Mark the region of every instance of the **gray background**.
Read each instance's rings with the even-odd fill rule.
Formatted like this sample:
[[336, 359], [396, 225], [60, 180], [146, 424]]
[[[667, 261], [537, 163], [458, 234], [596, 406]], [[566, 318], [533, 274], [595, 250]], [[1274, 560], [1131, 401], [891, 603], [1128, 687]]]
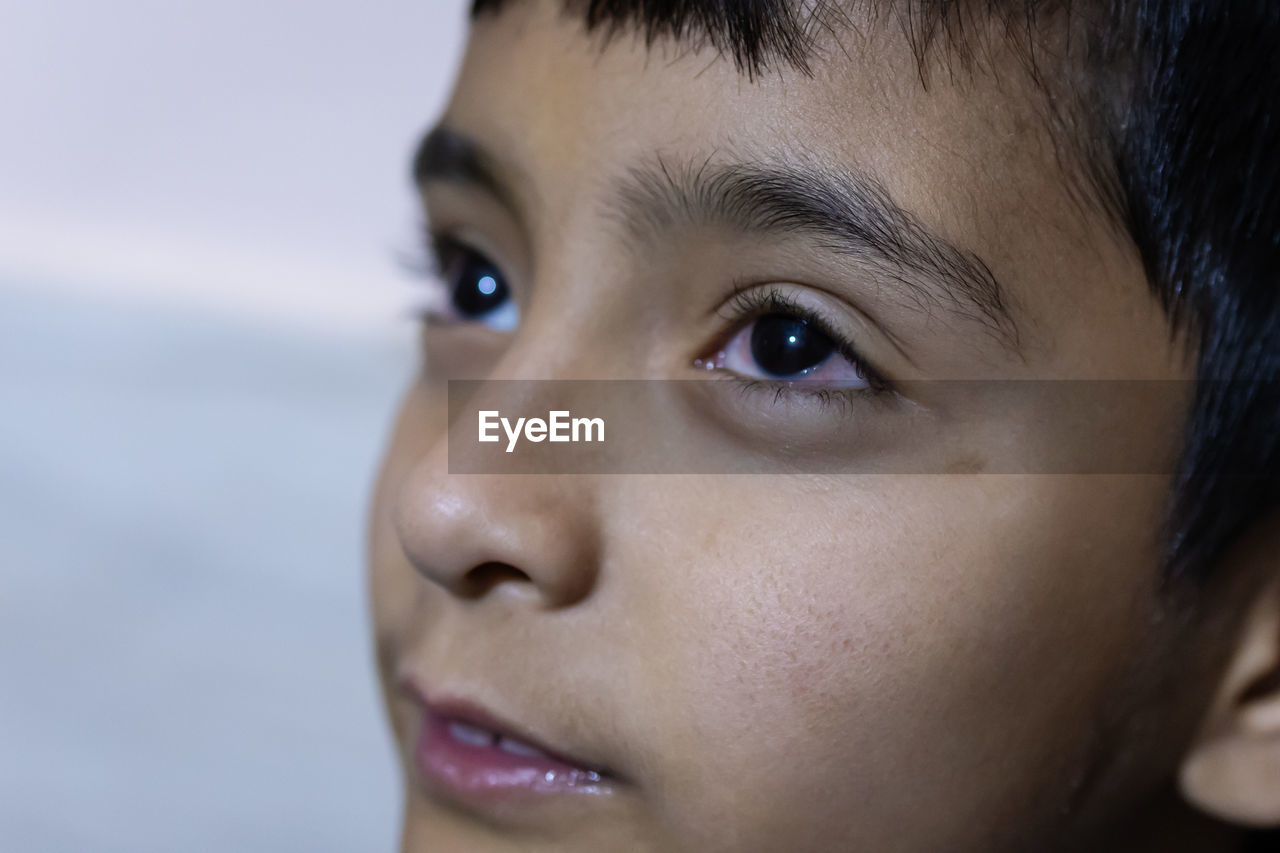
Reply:
[[16, 851], [392, 850], [400, 795], [374, 689], [362, 572], [363, 516], [378, 450], [413, 359], [413, 284], [395, 264], [396, 253], [413, 247], [416, 213], [405, 171], [416, 137], [441, 107], [462, 37], [462, 3], [451, 0], [268, 0], [264, 2], [145, 0], [0, 0], [0, 570], [0, 849]]

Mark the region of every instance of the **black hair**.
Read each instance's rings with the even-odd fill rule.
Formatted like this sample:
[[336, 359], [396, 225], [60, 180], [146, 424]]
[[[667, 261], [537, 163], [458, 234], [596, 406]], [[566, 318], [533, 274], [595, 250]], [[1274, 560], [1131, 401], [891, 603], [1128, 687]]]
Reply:
[[[1153, 292], [1170, 317], [1172, 332], [1186, 331], [1196, 350], [1198, 380], [1168, 514], [1166, 558], [1170, 576], [1202, 577], [1232, 541], [1280, 505], [1280, 1], [1257, 0], [862, 0], [875, 14], [895, 16], [916, 52], [923, 83], [928, 84], [928, 57], [943, 54], [971, 65], [982, 21], [994, 22], [1052, 105], [1055, 143], [1076, 151], [1087, 194], [1135, 244]], [[709, 44], [753, 77], [778, 62], [806, 72], [818, 37], [839, 24], [842, 2], [828, 0], [565, 0], [565, 11], [580, 16], [589, 31], [639, 31], [649, 43], [665, 38], [694, 45]], [[473, 16], [498, 9], [510, 0], [473, 0]], [[1055, 33], [1061, 38], [1058, 51], [1036, 49]], [[1045, 60], [1062, 65], [1046, 73]]]

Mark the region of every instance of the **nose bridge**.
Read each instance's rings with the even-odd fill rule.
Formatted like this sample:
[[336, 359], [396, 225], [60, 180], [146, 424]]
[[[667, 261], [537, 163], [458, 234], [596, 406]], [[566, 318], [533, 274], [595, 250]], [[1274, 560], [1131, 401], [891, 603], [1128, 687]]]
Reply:
[[[474, 582], [492, 566], [505, 566], [509, 571], [486, 574], [535, 588], [544, 604], [563, 607], [587, 596], [595, 583], [599, 561], [598, 476], [545, 473], [450, 474], [449, 440], [469, 431], [474, 441], [475, 425], [458, 422], [422, 452], [401, 484], [393, 515], [404, 553], [423, 576], [457, 596], [472, 597], [487, 592], [493, 585]], [[589, 394], [588, 384], [565, 380], [617, 378], [626, 371], [627, 348], [600, 329], [601, 314], [620, 309], [570, 246], [546, 254], [534, 288], [540, 295], [501, 355], [481, 378], [450, 388], [450, 420], [477, 407], [499, 410], [504, 416], [545, 418], [552, 408], [571, 408]]]
[[640, 333], [652, 308], [652, 298], [639, 298], [634, 287], [624, 286], [634, 272], [632, 252], [618, 240], [617, 228], [602, 225], [598, 201], [588, 193], [570, 203], [572, 208], [562, 211], [565, 222], [541, 235], [538, 258], [519, 330], [488, 377], [498, 379], [546, 380], [631, 378], [634, 363], [648, 344], [648, 338]]

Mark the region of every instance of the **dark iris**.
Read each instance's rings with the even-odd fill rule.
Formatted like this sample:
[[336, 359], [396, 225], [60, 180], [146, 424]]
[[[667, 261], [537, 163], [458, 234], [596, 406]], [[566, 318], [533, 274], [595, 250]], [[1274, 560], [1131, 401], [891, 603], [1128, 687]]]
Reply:
[[468, 250], [461, 250], [450, 266], [448, 279], [453, 285], [452, 302], [457, 311], [465, 317], [478, 318], [486, 315], [500, 307], [509, 297], [509, 289], [502, 275], [496, 267], [481, 255]]
[[751, 351], [753, 359], [764, 372], [779, 378], [791, 376], [820, 364], [830, 356], [835, 348], [834, 343], [824, 334], [801, 318], [780, 314], [770, 314], [758, 318], [755, 322], [751, 337]]

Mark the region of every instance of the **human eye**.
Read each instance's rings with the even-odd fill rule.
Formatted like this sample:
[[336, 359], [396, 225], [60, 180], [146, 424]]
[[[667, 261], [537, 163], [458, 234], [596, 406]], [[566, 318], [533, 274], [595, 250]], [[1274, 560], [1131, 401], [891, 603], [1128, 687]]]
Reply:
[[888, 384], [863, 358], [848, 335], [840, 332], [838, 322], [813, 301], [797, 297], [778, 285], [762, 289], [737, 291], [720, 313], [730, 321], [730, 330], [716, 350], [696, 362], [698, 367], [737, 379], [750, 388], [772, 388], [777, 394], [806, 393], [830, 399], [837, 395], [843, 399], [883, 391]]
[[483, 251], [455, 237], [444, 235], [433, 235], [428, 238], [429, 268], [428, 285], [431, 289], [428, 302], [420, 312], [427, 321], [447, 325], [475, 323], [500, 332], [512, 332], [519, 324], [519, 311], [506, 275]]

